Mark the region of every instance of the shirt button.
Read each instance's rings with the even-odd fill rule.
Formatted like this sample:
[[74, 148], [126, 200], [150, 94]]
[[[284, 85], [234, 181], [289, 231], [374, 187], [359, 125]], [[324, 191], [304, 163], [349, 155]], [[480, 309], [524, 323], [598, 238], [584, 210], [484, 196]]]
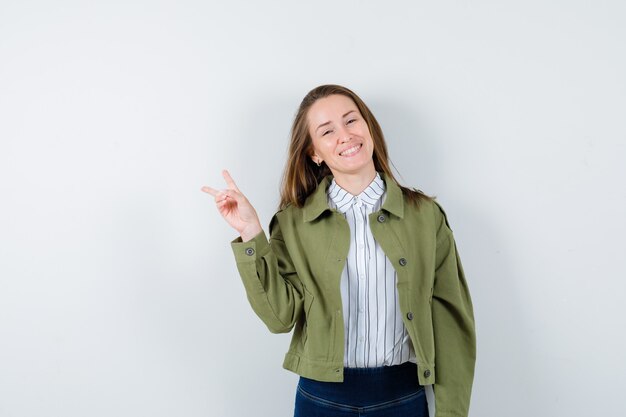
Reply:
[[425, 378], [426, 377], [427, 378], [431, 376], [431, 371], [427, 369], [428, 370], [425, 370], [423, 374]]
[[359, 277], [362, 281], [365, 277], [364, 275], [359, 275]]
[[377, 218], [378, 222], [382, 223], [385, 222], [386, 218], [386, 216], [382, 214], [380, 214]]
[[251, 247], [249, 247], [245, 249], [245, 253], [249, 256], [252, 256], [255, 252], [255, 250]]
[[407, 315], [408, 320], [412, 320], [413, 318], [413, 314], [412, 312], [408, 312]]
[[407, 264], [407, 260], [405, 258], [401, 258], [399, 259], [399, 263], [401, 266], [405, 266]]

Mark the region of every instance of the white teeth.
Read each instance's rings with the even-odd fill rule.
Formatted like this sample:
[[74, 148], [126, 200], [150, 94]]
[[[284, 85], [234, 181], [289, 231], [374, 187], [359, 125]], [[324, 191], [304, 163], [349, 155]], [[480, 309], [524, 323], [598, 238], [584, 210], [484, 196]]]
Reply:
[[359, 144], [340, 153], [341, 156], [348, 156], [352, 154], [353, 154], [360, 149], [361, 145], [362, 144]]

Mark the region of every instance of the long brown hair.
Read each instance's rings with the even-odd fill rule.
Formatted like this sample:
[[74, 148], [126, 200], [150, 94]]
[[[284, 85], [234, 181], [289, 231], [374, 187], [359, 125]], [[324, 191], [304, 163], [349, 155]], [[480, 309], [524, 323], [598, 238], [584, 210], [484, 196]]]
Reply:
[[295, 116], [291, 130], [291, 137], [288, 152], [288, 156], [281, 183], [281, 200], [279, 206], [279, 211], [291, 204], [297, 207], [303, 207], [306, 199], [317, 187], [324, 177], [332, 173], [325, 163], [318, 167], [311, 159], [312, 141], [307, 120], [307, 114], [312, 105], [318, 100], [336, 94], [343, 95], [352, 99], [368, 126], [374, 144], [373, 159], [376, 171], [385, 173], [387, 178], [397, 183], [400, 187], [404, 196], [412, 203], [418, 206], [422, 199], [434, 199], [419, 190], [408, 188], [400, 185], [391, 172], [390, 164], [387, 147], [381, 127], [372, 113], [366, 105], [354, 92], [343, 86], [330, 84], [318, 86], [310, 91], [303, 99]]

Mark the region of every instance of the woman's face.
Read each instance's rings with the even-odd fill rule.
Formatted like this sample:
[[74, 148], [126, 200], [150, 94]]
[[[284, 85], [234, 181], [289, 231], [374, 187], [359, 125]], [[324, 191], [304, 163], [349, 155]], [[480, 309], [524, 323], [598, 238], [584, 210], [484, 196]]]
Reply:
[[373, 159], [373, 141], [366, 122], [363, 118], [352, 99], [343, 95], [336, 94], [317, 100], [310, 108], [307, 115], [309, 133], [312, 139], [313, 149], [312, 160], [317, 163], [323, 161], [327, 164], [334, 176], [345, 174], [351, 175], [360, 174], [370, 177], [375, 171]]

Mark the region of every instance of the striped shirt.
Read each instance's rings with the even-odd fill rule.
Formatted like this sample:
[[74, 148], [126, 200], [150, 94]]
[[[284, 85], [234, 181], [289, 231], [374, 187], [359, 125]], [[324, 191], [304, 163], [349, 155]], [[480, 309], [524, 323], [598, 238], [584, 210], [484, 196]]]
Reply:
[[348, 257], [342, 274], [340, 287], [343, 307], [345, 338], [344, 367], [376, 367], [401, 364], [407, 361], [416, 362], [414, 350], [403, 322], [399, 306], [396, 284], [396, 273], [390, 261], [373, 237], [369, 225], [369, 214], [379, 210], [385, 200], [386, 192], [385, 184], [378, 172], [375, 178], [366, 189], [356, 196], [352, 195], [337, 184], [334, 178], [327, 192], [328, 202], [331, 209], [335, 209], [345, 217], [350, 227], [351, 235]]

